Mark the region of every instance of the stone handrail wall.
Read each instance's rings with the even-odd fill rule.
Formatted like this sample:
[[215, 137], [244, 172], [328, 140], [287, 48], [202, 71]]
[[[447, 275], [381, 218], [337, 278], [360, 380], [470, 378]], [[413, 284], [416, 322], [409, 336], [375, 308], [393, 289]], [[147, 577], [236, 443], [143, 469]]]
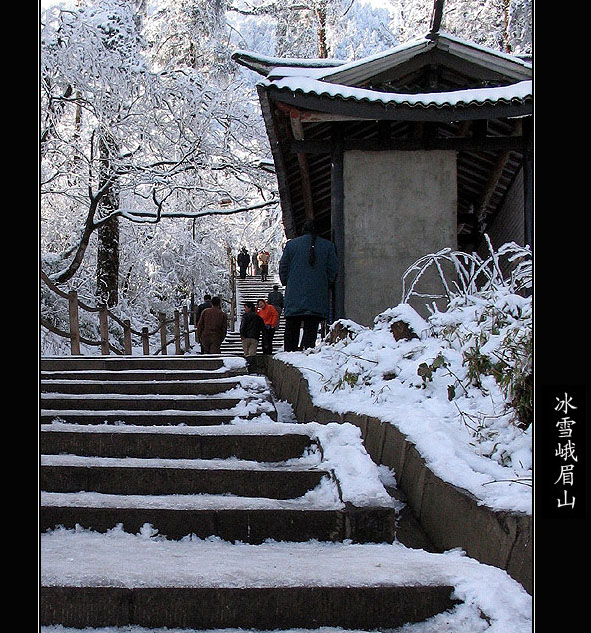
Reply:
[[325, 423], [331, 421], [350, 422], [360, 428], [366, 449], [375, 463], [384, 465], [394, 471], [398, 486], [407, 498], [408, 505], [434, 545], [442, 551], [460, 547], [469, 556], [483, 563], [503, 569], [531, 594], [533, 581], [533, 531], [532, 516], [528, 514], [494, 510], [483, 505], [469, 492], [443, 481], [430, 470], [412, 442], [393, 425], [371, 416], [350, 413], [340, 414], [314, 405], [309, 390], [308, 382], [297, 368], [272, 357], [265, 357], [265, 371], [273, 385], [278, 398], [287, 401], [292, 405], [297, 420], [301, 422], [314, 421]]

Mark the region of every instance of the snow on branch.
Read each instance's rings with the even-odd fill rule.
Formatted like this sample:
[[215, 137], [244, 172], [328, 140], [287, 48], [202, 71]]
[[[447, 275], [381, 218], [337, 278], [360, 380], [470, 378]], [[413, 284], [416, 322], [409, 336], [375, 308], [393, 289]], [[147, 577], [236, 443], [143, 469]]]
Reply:
[[[445, 298], [450, 301], [458, 297], [467, 297], [476, 293], [494, 291], [502, 288], [514, 293], [529, 289], [532, 285], [532, 266], [531, 251], [528, 246], [522, 247], [513, 242], [502, 245], [496, 253], [487, 234], [485, 238], [489, 253], [483, 260], [477, 253], [470, 254], [446, 248], [434, 253], [428, 254], [419, 259], [406, 270], [402, 279], [402, 303], [408, 303], [412, 296], [432, 299]], [[421, 282], [426, 274], [430, 270], [435, 272], [441, 284], [441, 294], [424, 294], [419, 291]], [[505, 258], [506, 264], [501, 260]]]
[[278, 199], [274, 199], [252, 205], [226, 209], [222, 208], [196, 212], [190, 211], [178, 211], [162, 212], [154, 213], [146, 212], [130, 209], [119, 208], [115, 214], [134, 222], [139, 223], [143, 222], [150, 223], [158, 222], [162, 218], [184, 218], [193, 219], [206, 216], [223, 215], [225, 216], [259, 209], [278, 204]]

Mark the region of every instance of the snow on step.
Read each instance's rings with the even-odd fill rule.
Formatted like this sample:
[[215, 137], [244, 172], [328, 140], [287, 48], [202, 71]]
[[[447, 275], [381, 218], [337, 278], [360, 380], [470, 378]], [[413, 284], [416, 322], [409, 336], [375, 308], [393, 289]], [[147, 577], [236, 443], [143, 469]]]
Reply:
[[[320, 446], [308, 451], [299, 457], [271, 464], [259, 461], [232, 459], [143, 459], [126, 458], [118, 459], [72, 455], [41, 455], [41, 465], [85, 465], [89, 467], [99, 464], [103, 465], [135, 467], [148, 465], [163, 468], [204, 468], [290, 470], [317, 468], [323, 472], [332, 472], [339, 483], [337, 488], [334, 480], [322, 481], [316, 489], [316, 493], [308, 495], [302, 502], [310, 507], [310, 502], [319, 502], [318, 507], [342, 508], [344, 501], [358, 507], [378, 506], [392, 509], [395, 503], [386, 490], [380, 478], [380, 472], [365, 450], [361, 441], [358, 428], [350, 424], [330, 423], [325, 425], [316, 423], [297, 424], [275, 423], [243, 423], [221, 427], [152, 427], [149, 432], [141, 427], [119, 426], [109, 427], [105, 425], [90, 428], [92, 434], [118, 434], [143, 433], [170, 434], [176, 436], [189, 435], [223, 435], [239, 437], [243, 435], [251, 436], [257, 434], [267, 437], [295, 434], [306, 435]], [[75, 505], [79, 503], [103, 507], [130, 503], [130, 495], [112, 496], [89, 492], [69, 493], [54, 493], [42, 492], [42, 505]], [[203, 495], [172, 495], [173, 499], [156, 499], [157, 495], [147, 496], [135, 495], [133, 501], [134, 507], [159, 505], [164, 504], [173, 508], [178, 502], [181, 507], [203, 507], [204, 500], [210, 508], [212, 500]], [[42, 425], [42, 433], [69, 431], [83, 433], [87, 430], [81, 426], [57, 423], [52, 425]], [[217, 508], [226, 507], [230, 496], [226, 495], [217, 498]], [[235, 501], [231, 501], [230, 506], [236, 507]]]
[[261, 629], [285, 628], [289, 626], [383, 626], [396, 626], [413, 619], [422, 620], [454, 606], [448, 565], [411, 557], [404, 549], [334, 544], [302, 543], [267, 543], [255, 546], [228, 543], [217, 540], [187, 539], [171, 547], [146, 526], [139, 535], [129, 535], [115, 529], [104, 539], [83, 531], [58, 531], [43, 537], [41, 557], [45, 561], [41, 582], [41, 619], [46, 621], [56, 616], [72, 625], [93, 620], [92, 624], [142, 624], [150, 626], [205, 628], [256, 626]]
[[[348, 423], [333, 423], [323, 424], [312, 422], [298, 424], [269, 422], [241, 422], [225, 426], [181, 427], [138, 427], [127, 425], [88, 427], [59, 423], [41, 426], [42, 432], [70, 432], [101, 434], [162, 434], [179, 436], [180, 444], [184, 435], [234, 436], [240, 439], [240, 435], [269, 437], [294, 434], [308, 436], [313, 442], [313, 448], [298, 458], [284, 462], [291, 469], [298, 463], [303, 467], [318, 466], [323, 470], [333, 472], [339, 483], [341, 499], [358, 507], [379, 505], [390, 509], [396, 504], [387, 492], [381, 479], [381, 471], [370, 458], [363, 445], [358, 427]], [[223, 460], [179, 460], [151, 459], [144, 461], [154, 464], [169, 465], [175, 462], [181, 465], [200, 463], [218, 464], [224, 461], [228, 467], [238, 463], [248, 468], [249, 462], [237, 459]], [[42, 461], [47, 463], [78, 459], [77, 457], [42, 455]], [[129, 463], [139, 463], [143, 460], [129, 459]], [[263, 457], [255, 463], [259, 465], [265, 461]]]
[[[232, 541], [261, 542], [267, 539], [300, 541], [308, 539], [374, 541], [393, 540], [396, 505], [380, 480], [380, 472], [363, 447], [359, 429], [351, 424], [288, 424], [271, 422], [254, 424], [244, 422], [224, 428], [224, 433], [239, 440], [242, 435], [267, 437], [271, 455], [276, 455], [272, 440], [280, 435], [307, 435], [312, 444], [303, 454], [279, 463], [265, 463], [264, 447], [256, 462], [239, 460], [108, 459], [75, 455], [43, 455], [41, 480], [49, 483], [41, 495], [41, 526], [43, 531], [59, 525], [72, 528], [77, 524], [103, 532], [120, 523], [132, 533], [148, 522], [169, 538], [181, 538], [192, 533], [203, 538], [216, 535]], [[96, 473], [96, 463], [136, 466], [149, 464], [158, 468], [122, 472], [120, 468]], [[223, 463], [225, 469], [200, 473], [207, 483], [200, 489], [199, 478], [192, 480], [194, 474], [191, 470], [187, 483], [183, 468], [200, 467], [217, 468]], [[44, 472], [60, 465], [87, 464], [77, 472]], [[71, 425], [57, 424], [42, 426], [42, 442], [48, 428], [67, 429]], [[114, 435], [131, 433], [129, 427], [116, 425]], [[218, 436], [223, 431], [203, 428], [204, 435]], [[165, 468], [177, 468], [174, 477], [168, 477]], [[196, 436], [197, 431], [191, 428], [186, 437]], [[84, 490], [84, 481], [89, 481], [90, 490]], [[161, 494], [162, 486], [173, 486], [165, 489], [168, 494]], [[170, 432], [181, 440], [177, 429]]]
[[76, 586], [109, 584], [115, 586], [165, 586], [274, 587], [327, 585], [376, 586], [395, 583], [428, 585], [447, 584], [451, 581], [450, 566], [453, 557], [439, 556], [408, 549], [398, 544], [300, 543], [230, 544], [219, 539], [171, 541], [160, 537], [147, 525], [139, 535], [132, 535], [114, 527], [107, 540], [90, 531], [58, 530], [41, 537], [41, 554], [44, 562], [41, 573], [42, 585], [58, 584]]
[[[135, 424], [156, 424], [160, 418], [162, 424], [210, 424], [227, 423], [238, 418], [250, 418], [264, 413], [274, 420], [277, 414], [271, 398], [269, 385], [264, 377], [243, 375], [221, 375], [217, 378], [205, 380], [169, 380], [153, 381], [136, 379], [131, 381], [92, 380], [93, 372], [89, 371], [83, 378], [64, 380], [64, 375], [61, 371], [57, 380], [43, 379], [41, 383], [41, 418], [43, 422], [55, 419], [92, 424], [127, 422]], [[223, 362], [234, 368], [245, 365], [244, 360], [225, 358]], [[137, 363], [144, 364], [143, 357]], [[191, 358], [186, 361], [191, 364]]]
[[178, 426], [96, 425], [92, 426], [54, 422], [41, 425], [40, 445], [43, 455], [70, 454], [109, 457], [117, 457], [189, 459], [212, 459], [229, 458], [270, 462], [282, 462], [297, 457], [301, 459], [309, 450], [317, 454], [314, 439], [308, 434], [301, 432], [297, 426], [285, 427], [280, 424], [263, 423], [259, 422], [248, 422], [248, 428], [242, 424], [203, 426]]
[[[329, 633], [342, 633], [342, 627], [360, 632], [401, 626], [403, 622], [427, 620], [425, 632], [494, 630], [515, 633], [531, 632], [531, 597], [502, 570], [476, 562], [456, 550], [437, 555], [395, 544], [292, 543], [232, 544], [217, 539], [168, 541], [146, 526], [137, 534], [128, 534], [116, 527], [106, 537], [86, 530], [57, 530], [41, 537], [41, 618], [43, 627], [60, 611], [57, 597], [67, 598], [62, 614], [70, 618], [69, 626], [84, 627], [90, 615], [101, 631], [121, 631], [116, 626], [135, 625], [137, 633], [164, 626], [193, 631], [223, 628], [229, 633], [266, 629], [305, 633], [304, 628]], [[240, 605], [240, 610], [218, 609], [221, 601], [227, 607]], [[203, 617], [220, 618], [202, 627]], [[115, 596], [125, 599], [107, 602], [103, 599]], [[151, 596], [157, 600], [145, 601], [142, 596]], [[365, 608], [368, 616], [364, 621], [361, 608]], [[420, 603], [431, 595], [431, 603]], [[119, 608], [119, 620], [112, 620]], [[404, 608], [412, 605], [413, 613]]]

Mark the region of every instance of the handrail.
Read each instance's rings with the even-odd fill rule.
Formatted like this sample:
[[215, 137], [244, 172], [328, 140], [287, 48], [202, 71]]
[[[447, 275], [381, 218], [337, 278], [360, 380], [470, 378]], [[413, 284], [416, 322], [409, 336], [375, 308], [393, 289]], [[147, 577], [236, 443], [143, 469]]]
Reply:
[[[108, 355], [112, 350], [115, 354], [124, 355], [132, 355], [132, 334], [141, 337], [143, 354], [150, 355], [150, 337], [159, 334], [160, 342], [160, 347], [154, 351], [154, 355], [167, 355], [167, 346], [174, 342], [176, 355], [187, 353], [191, 347], [189, 333], [195, 333], [195, 341], [197, 341], [196, 328], [190, 329], [188, 310], [184, 305], [182, 309], [182, 328], [181, 324], [181, 313], [175, 309], [173, 318], [167, 319], [165, 313], [161, 312], [158, 315], [159, 324], [151, 333], [147, 327], [143, 327], [141, 331], [132, 328], [129, 319], [121, 319], [111, 311], [104, 304], [98, 307], [86, 305], [79, 299], [76, 291], [65, 292], [58, 288], [49, 278], [45, 272], [41, 271], [41, 278], [50, 290], [59, 296], [68, 300], [69, 316], [69, 332], [61, 330], [44, 318], [39, 319], [41, 326], [57, 335], [70, 340], [71, 355], [81, 355], [80, 343], [101, 347], [101, 354]], [[79, 309], [99, 314], [99, 321], [100, 341], [89, 340], [81, 336], [79, 328]], [[123, 351], [109, 341], [109, 317], [123, 328], [124, 348]], [[167, 340], [166, 327], [174, 323], [174, 336]], [[184, 350], [181, 342], [184, 341]]]

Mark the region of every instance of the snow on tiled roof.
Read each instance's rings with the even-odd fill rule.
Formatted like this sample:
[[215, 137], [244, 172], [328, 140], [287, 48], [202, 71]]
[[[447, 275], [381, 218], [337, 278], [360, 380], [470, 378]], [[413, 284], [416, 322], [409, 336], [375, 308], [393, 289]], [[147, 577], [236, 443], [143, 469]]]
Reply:
[[261, 85], [308, 95], [322, 96], [373, 103], [381, 103], [385, 105], [405, 105], [411, 107], [434, 107], [480, 105], [502, 102], [508, 103], [517, 101], [522, 102], [533, 95], [532, 80], [522, 81], [508, 86], [459, 90], [448, 92], [440, 92], [416, 94], [406, 94], [382, 92], [330, 83], [307, 76], [300, 76], [296, 75], [273, 79], [262, 80]]
[[[533, 96], [532, 73], [532, 64], [518, 57], [490, 49], [441, 32], [436, 38], [426, 37], [416, 39], [379, 53], [350, 62], [322, 59], [275, 58], [238, 50], [233, 56], [234, 60], [266, 76], [259, 85], [302, 94], [388, 105], [402, 105], [410, 107], [449, 107], [503, 103], [522, 103]], [[414, 94], [383, 92], [354, 86], [391, 66], [398, 65], [428, 49], [437, 47], [474, 63], [479, 63], [493, 68], [514, 78], [514, 82], [507, 86], [464, 89], [451, 91]]]

